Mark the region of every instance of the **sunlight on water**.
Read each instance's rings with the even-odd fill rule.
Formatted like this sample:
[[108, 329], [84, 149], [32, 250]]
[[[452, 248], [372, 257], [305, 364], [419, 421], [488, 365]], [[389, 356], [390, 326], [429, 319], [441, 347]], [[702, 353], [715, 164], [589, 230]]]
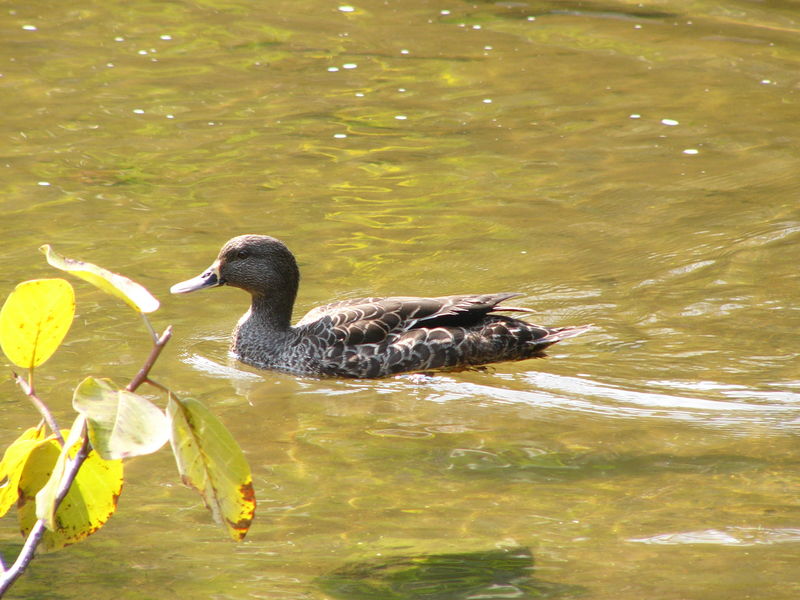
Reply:
[[262, 379], [259, 375], [240, 370], [235, 365], [229, 364], [226, 365], [215, 362], [203, 356], [193, 354], [182, 357], [186, 364], [207, 376], [219, 378], [229, 379], [234, 383], [236, 382], [243, 383], [249, 380], [253, 381]]
[[[721, 600], [797, 598], [800, 381], [797, 346], [800, 219], [797, 197], [799, 25], [796, 6], [778, 3], [485, 2], [438, 5], [420, 1], [347, 4], [220, 1], [193, 3], [33, 2], [0, 10], [6, 26], [0, 50], [0, 109], [5, 127], [2, 178], [4, 290], [25, 279], [53, 276], [35, 249], [44, 243], [134, 278], [149, 288], [163, 304], [153, 323], [176, 331], [153, 376], [180, 395], [200, 398], [233, 430], [252, 466], [260, 508], [246, 543], [234, 547], [221, 535], [191, 492], [181, 487], [168, 452], [130, 461], [119, 513], [86, 543], [36, 560], [15, 591], [22, 598], [223, 598], [457, 600], [510, 597]], [[249, 369], [228, 357], [228, 333], [248, 305], [245, 293], [226, 288], [177, 299], [168, 288], [208, 267], [226, 238], [249, 232], [279, 236], [295, 252], [303, 275], [294, 320], [316, 305], [353, 297], [514, 291], [544, 326], [595, 323], [595, 331], [555, 346], [547, 359], [494, 365], [484, 370], [351, 381], [310, 379]], [[60, 352], [41, 369], [40, 390], [68, 423], [72, 387], [87, 374], [128, 381], [150, 350], [139, 323], [83, 284], [77, 284], [78, 317]], [[7, 380], [3, 443], [36, 416]], [[19, 535], [10, 515], [4, 533], [12, 548]]]
[[657, 535], [650, 538], [632, 539], [628, 541], [649, 544], [667, 545], [690, 544], [706, 544], [728, 546], [749, 546], [771, 544], [796, 543], [800, 541], [800, 529], [777, 529], [731, 528], [725, 531], [717, 530], [711, 530]]

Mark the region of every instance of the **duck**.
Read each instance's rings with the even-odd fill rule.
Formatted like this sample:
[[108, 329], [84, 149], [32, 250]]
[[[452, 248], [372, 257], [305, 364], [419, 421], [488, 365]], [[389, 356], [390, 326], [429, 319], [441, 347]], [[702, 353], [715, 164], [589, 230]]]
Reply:
[[292, 327], [291, 317], [299, 286], [300, 272], [294, 255], [282, 241], [267, 235], [246, 234], [232, 238], [223, 245], [215, 261], [198, 276], [173, 285], [170, 290], [172, 294], [184, 294], [208, 288], [227, 286], [239, 288], [251, 295], [251, 305], [233, 329], [229, 351], [240, 361], [257, 368], [315, 377], [378, 378], [400, 374], [476, 368], [492, 363], [541, 357], [548, 346], [588, 331], [593, 325], [548, 328], [498, 313], [531, 313], [531, 309], [502, 304], [520, 293], [493, 293], [422, 297], [373, 297], [344, 300], [313, 308]]

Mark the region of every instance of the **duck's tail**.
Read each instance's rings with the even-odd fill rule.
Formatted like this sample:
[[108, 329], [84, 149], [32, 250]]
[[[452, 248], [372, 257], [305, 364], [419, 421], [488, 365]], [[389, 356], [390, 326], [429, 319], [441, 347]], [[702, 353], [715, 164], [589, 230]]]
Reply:
[[556, 328], [548, 328], [548, 334], [544, 337], [538, 339], [534, 341], [530, 342], [538, 345], [545, 344], [552, 344], [568, 338], [574, 337], [582, 334], [594, 328], [594, 324], [586, 324], [588, 325], [574, 326], [568, 326]]

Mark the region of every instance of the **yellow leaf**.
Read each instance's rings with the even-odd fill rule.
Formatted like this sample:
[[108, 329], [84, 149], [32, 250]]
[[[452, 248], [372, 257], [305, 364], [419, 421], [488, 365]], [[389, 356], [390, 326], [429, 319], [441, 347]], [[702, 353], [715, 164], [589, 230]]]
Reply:
[[56, 268], [70, 273], [94, 285], [103, 291], [120, 299], [139, 312], [148, 313], [158, 310], [159, 302], [146, 288], [124, 276], [114, 273], [91, 263], [64, 257], [52, 249], [50, 245], [46, 244], [39, 248], [44, 253], [49, 264]]
[[[81, 540], [98, 530], [114, 512], [123, 481], [123, 466], [121, 460], [105, 461], [96, 452], [90, 451], [70, 489], [55, 514], [53, 531], [46, 531], [43, 537], [43, 547], [47, 550], [56, 550]], [[48, 480], [61, 452], [61, 445], [51, 437], [41, 442], [30, 454], [19, 482], [18, 518], [23, 536], [27, 535], [37, 520], [35, 496]], [[65, 429], [62, 434], [66, 439], [70, 434]]]
[[244, 538], [253, 520], [256, 503], [249, 466], [239, 446], [224, 425], [200, 402], [190, 398], [181, 400], [170, 394], [167, 411], [171, 426], [171, 444], [182, 480], [186, 485], [197, 489], [216, 521], [226, 526], [230, 535], [238, 541]]
[[43, 426], [36, 428], [30, 428], [17, 438], [6, 450], [0, 465], [0, 517], [6, 514], [9, 508], [17, 502], [19, 494], [18, 489], [19, 480], [26, 462], [31, 451], [38, 446], [40, 441], [45, 438], [45, 431]]
[[50, 358], [63, 340], [73, 320], [75, 305], [73, 288], [66, 280], [57, 278], [32, 280], [20, 283], [8, 297], [0, 312], [0, 346], [10, 361], [22, 368], [32, 368], [40, 365]]

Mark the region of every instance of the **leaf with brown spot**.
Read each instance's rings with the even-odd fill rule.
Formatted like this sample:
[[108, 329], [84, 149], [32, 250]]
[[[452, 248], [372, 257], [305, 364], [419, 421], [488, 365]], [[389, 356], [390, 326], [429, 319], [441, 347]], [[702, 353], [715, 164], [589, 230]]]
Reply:
[[[92, 449], [81, 467], [67, 494], [53, 517], [53, 530], [45, 531], [42, 541], [45, 550], [57, 550], [87, 537], [104, 525], [116, 509], [123, 482], [123, 466], [121, 460], [104, 460]], [[34, 450], [30, 452], [19, 481], [18, 517], [22, 534], [26, 537], [37, 520], [36, 495], [47, 483], [56, 467], [61, 451], [60, 443], [52, 436], [40, 442]], [[63, 437], [68, 440], [70, 432], [64, 429]], [[71, 449], [70, 458], [76, 453], [77, 446]]]
[[167, 411], [171, 426], [170, 441], [182, 481], [198, 491], [217, 522], [225, 526], [233, 539], [240, 541], [245, 537], [253, 520], [256, 502], [250, 469], [242, 450], [225, 426], [199, 401], [189, 398], [181, 400], [170, 394]]

